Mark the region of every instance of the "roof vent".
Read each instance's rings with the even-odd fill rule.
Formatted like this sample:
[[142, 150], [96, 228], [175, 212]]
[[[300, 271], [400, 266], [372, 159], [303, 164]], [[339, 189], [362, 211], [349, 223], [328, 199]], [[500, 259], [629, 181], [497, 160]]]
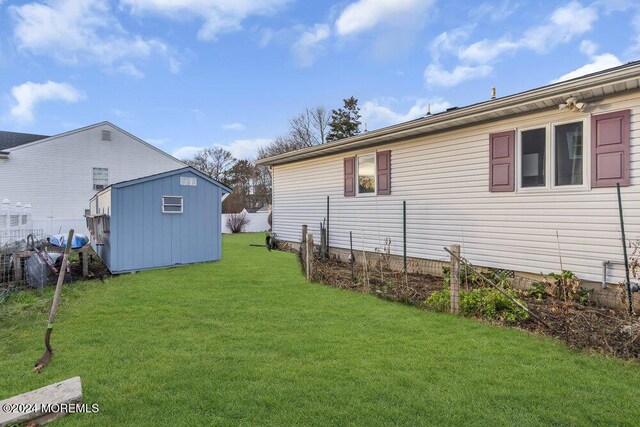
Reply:
[[109, 130], [102, 130], [101, 133], [101, 137], [102, 141], [111, 141], [111, 131]]
[[496, 97], [496, 87], [494, 87], [496, 86], [492, 87], [491, 92], [491, 99], [495, 99]]
[[429, 103], [427, 107], [427, 111], [426, 116], [431, 116], [432, 112], [431, 114], [431, 104]]
[[450, 112], [458, 109], [460, 107], [455, 106], [453, 107], [448, 108], [447, 107], [446, 112]]

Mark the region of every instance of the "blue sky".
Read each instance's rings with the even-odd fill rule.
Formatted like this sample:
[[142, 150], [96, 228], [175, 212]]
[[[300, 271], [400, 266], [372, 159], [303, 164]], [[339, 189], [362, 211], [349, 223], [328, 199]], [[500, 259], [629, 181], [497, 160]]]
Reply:
[[288, 119], [308, 107], [323, 105], [330, 109], [340, 107], [343, 97], [358, 97], [364, 121], [370, 130], [423, 116], [430, 103], [432, 112], [489, 99], [492, 85], [503, 96], [634, 60], [640, 59], [640, 2], [623, 0], [589, 1], [559, 1], [353, 0], [339, 1], [245, 0], [79, 0], [20, 1], [0, 0], [0, 129], [35, 133], [52, 134], [107, 120], [179, 157], [189, 156], [200, 147], [223, 145], [238, 157], [251, 158], [258, 147], [286, 131]]

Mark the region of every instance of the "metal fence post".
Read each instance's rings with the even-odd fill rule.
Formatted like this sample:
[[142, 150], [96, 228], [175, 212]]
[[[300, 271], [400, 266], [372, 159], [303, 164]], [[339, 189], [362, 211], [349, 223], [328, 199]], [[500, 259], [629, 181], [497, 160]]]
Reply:
[[406, 201], [403, 201], [403, 252], [404, 270], [405, 276], [407, 273], [407, 232], [406, 211]]
[[300, 248], [301, 259], [302, 259], [304, 263], [306, 259], [306, 240], [308, 231], [308, 227], [305, 223], [302, 226], [302, 234]]

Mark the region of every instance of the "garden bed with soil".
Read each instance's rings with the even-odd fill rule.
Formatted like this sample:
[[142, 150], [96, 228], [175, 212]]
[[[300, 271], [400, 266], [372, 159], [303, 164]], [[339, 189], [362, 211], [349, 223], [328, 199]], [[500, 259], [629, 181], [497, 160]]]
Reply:
[[[640, 319], [636, 316], [632, 321], [624, 310], [599, 307], [592, 303], [581, 304], [577, 302], [560, 300], [548, 295], [532, 295], [526, 291], [514, 291], [520, 300], [524, 302], [531, 312], [543, 320], [546, 325], [531, 317], [514, 321], [497, 318], [487, 319], [480, 315], [472, 316], [486, 321], [560, 339], [573, 348], [585, 349], [629, 359], [640, 359]], [[448, 289], [444, 278], [426, 274], [410, 273], [405, 276], [402, 272], [394, 271], [384, 266], [384, 262], [373, 263], [366, 268], [361, 264], [352, 265], [335, 259], [321, 260], [315, 259], [313, 265], [312, 281], [358, 292], [373, 294], [385, 299], [409, 304], [425, 309], [433, 308], [426, 302], [432, 294]], [[466, 287], [463, 281], [461, 289]]]

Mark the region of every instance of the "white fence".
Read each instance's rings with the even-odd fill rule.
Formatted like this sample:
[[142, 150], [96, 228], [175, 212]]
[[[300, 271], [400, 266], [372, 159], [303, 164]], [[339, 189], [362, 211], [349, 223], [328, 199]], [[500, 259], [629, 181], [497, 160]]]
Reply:
[[[268, 220], [270, 212], [266, 212], [248, 213], [245, 212], [246, 217], [250, 220], [249, 224], [245, 227], [244, 232], [257, 232], [268, 231], [270, 227]], [[232, 214], [222, 214], [222, 221], [223, 233], [229, 234], [231, 231], [227, 226], [227, 220]]]
[[13, 205], [8, 199], [4, 199], [0, 204], [0, 246], [12, 241], [23, 240], [30, 234], [34, 232], [31, 214], [31, 205], [18, 202]]

